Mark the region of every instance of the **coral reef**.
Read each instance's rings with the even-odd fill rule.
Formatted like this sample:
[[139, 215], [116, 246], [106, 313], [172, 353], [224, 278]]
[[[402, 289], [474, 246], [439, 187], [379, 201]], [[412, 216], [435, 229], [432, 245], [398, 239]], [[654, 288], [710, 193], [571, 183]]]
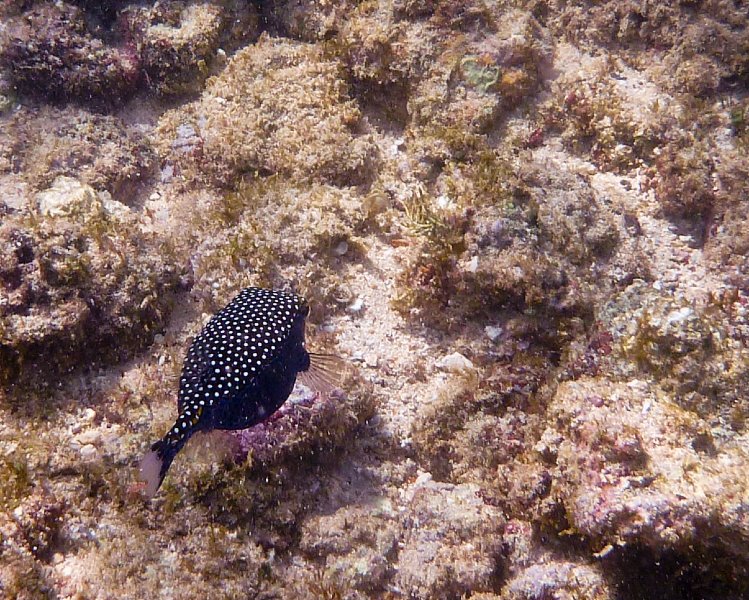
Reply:
[[[291, 0], [255, 3], [233, 0], [0, 1], [0, 578], [0, 596], [12, 598], [386, 598], [739, 600], [748, 596], [747, 431], [749, 368], [748, 39], [745, 2], [647, 2]], [[252, 429], [196, 435], [177, 458], [158, 495], [146, 501], [136, 465], [150, 443], [172, 424], [185, 350], [213, 313], [248, 284], [295, 291], [310, 303], [305, 342], [311, 351], [339, 355], [347, 366], [336, 391], [318, 395], [301, 382], [277, 414]]]
[[431, 482], [419, 484], [413, 490], [403, 543], [398, 558], [398, 571], [395, 582], [401, 593], [413, 598], [458, 597], [470, 591], [486, 591], [496, 585], [498, 556], [501, 539], [500, 535], [503, 519], [500, 512], [477, 497], [478, 487], [467, 485], [456, 486]]
[[[596, 72], [594, 77], [580, 80], [579, 74], [573, 73], [560, 77], [554, 83], [553, 97], [540, 107], [542, 118], [542, 131], [558, 134], [566, 148], [589, 158], [596, 164], [604, 168], [624, 172], [635, 167], [653, 164], [657, 147], [664, 142], [666, 114], [666, 108], [670, 99], [658, 94], [647, 80], [637, 81], [641, 76], [636, 73], [628, 73], [638, 84], [636, 89], [633, 84], [623, 85], [617, 74], [628, 70], [625, 65], [611, 59], [598, 61], [591, 66]], [[656, 98], [649, 103], [649, 96], [641, 93], [641, 87], [646, 87]]]
[[336, 34], [341, 22], [345, 22], [346, 18], [356, 7], [356, 3], [345, 0], [337, 0], [330, 2], [298, 2], [294, 0], [282, 0], [278, 2], [263, 4], [263, 16], [269, 23], [272, 29], [287, 37], [303, 41], [314, 42], [327, 39]]
[[[572, 316], [589, 318], [588, 308], [595, 294], [606, 295], [602, 281], [627, 281], [648, 275], [646, 258], [638, 263], [631, 260], [633, 236], [583, 177], [551, 170], [548, 164], [512, 161], [507, 164], [491, 152], [477, 162], [452, 171], [444, 183], [438, 180], [437, 191], [446, 190], [439, 198], [447, 206], [430, 217], [432, 223], [441, 219], [450, 237], [433, 226], [417, 232], [423, 240], [420, 252], [402, 276], [408, 287], [401, 300], [404, 309], [418, 309], [427, 315], [436, 315], [438, 309], [453, 317], [449, 322], [439, 316], [441, 323], [459, 322], [466, 317], [507, 309], [536, 311], [545, 320]], [[459, 206], [468, 206], [460, 217], [451, 216]], [[456, 219], [463, 219], [464, 224], [456, 226]]]
[[509, 600], [539, 600], [550, 597], [572, 600], [576, 598], [584, 598], [592, 600], [605, 600], [614, 596], [600, 568], [596, 565], [562, 559], [549, 550], [540, 549], [534, 539], [534, 528], [528, 521], [512, 520], [506, 524], [503, 533], [503, 552], [507, 565], [507, 582], [498, 598]]
[[324, 185], [295, 185], [284, 178], [274, 177], [247, 179], [233, 191], [216, 200], [198, 221], [198, 225], [204, 233], [200, 251], [194, 255], [191, 265], [195, 280], [193, 293], [200, 296], [210, 311], [222, 306], [237, 288], [249, 284], [272, 286], [293, 285], [309, 302], [312, 322], [318, 322], [330, 313], [344, 308], [352, 302], [351, 293], [335, 273], [336, 267], [355, 256], [358, 237], [366, 226], [367, 216], [361, 200], [351, 190]]
[[226, 55], [220, 43], [231, 49], [256, 37], [258, 30], [258, 16], [255, 8], [239, 2], [169, 0], [148, 8], [137, 3], [37, 2], [16, 15], [12, 10], [8, 21], [0, 31], [0, 64], [9, 71], [11, 82], [27, 94], [45, 96], [58, 102], [95, 100], [97, 106], [108, 108], [121, 103], [137, 92], [142, 83], [158, 94], [181, 94], [199, 90], [217, 58]]
[[596, 3], [588, 2], [573, 6], [566, 6], [557, 2], [534, 2], [533, 10], [553, 30], [566, 38], [590, 47], [614, 48], [628, 59], [648, 66], [659, 82], [668, 90], [700, 95], [714, 94], [723, 83], [736, 79], [746, 81], [749, 34], [742, 5], [718, 0], [702, 4], [681, 3], [654, 6], [638, 0], [623, 2]]
[[40, 491], [26, 498], [10, 513], [0, 515], [0, 536], [2, 540], [0, 576], [0, 588], [7, 597], [18, 598], [47, 598], [54, 588], [45, 571], [44, 565], [49, 559], [50, 547], [58, 533], [63, 507], [53, 496]]
[[[745, 229], [740, 225], [744, 222], [749, 206], [746, 200], [749, 196], [749, 166], [738, 148], [731, 151], [722, 153], [714, 175], [718, 181], [717, 189], [714, 198], [713, 210], [707, 214], [707, 225], [705, 231], [705, 250], [716, 262], [724, 267], [730, 275], [732, 284], [742, 288], [747, 275], [746, 248], [747, 240]], [[741, 140], [737, 138], [737, 145], [741, 146]]]
[[366, 592], [383, 591], [397, 569], [394, 560], [398, 555], [398, 544], [403, 531], [397, 513], [389, 502], [382, 499], [376, 499], [362, 506], [344, 506], [332, 514], [313, 517], [304, 524], [300, 544], [301, 549], [310, 559], [324, 560], [324, 571], [329, 579], [340, 583], [349, 588]]
[[414, 448], [421, 460], [439, 480], [462, 482], [495, 481], [499, 465], [510, 462], [525, 449], [537, 423], [535, 418], [519, 410], [544, 376], [536, 368], [521, 366], [507, 366], [488, 376], [489, 382], [476, 389], [476, 381], [460, 377], [450, 380], [420, 407], [411, 435]]
[[472, 30], [462, 43], [447, 45], [441, 55], [434, 59], [432, 67], [409, 98], [408, 107], [414, 126], [427, 128], [427, 132], [444, 141], [453, 156], [462, 154], [462, 148], [456, 146], [454, 136], [466, 137], [473, 133], [482, 133], [495, 126], [499, 119], [536, 91], [541, 71], [549, 59], [550, 48], [543, 32], [531, 15], [523, 11], [510, 12], [499, 16], [480, 13], [477, 5], [475, 14], [482, 26]]
[[744, 326], [744, 296], [739, 293], [710, 298], [706, 304], [689, 302], [682, 297], [662, 294], [641, 283], [635, 283], [603, 310], [602, 317], [609, 320], [612, 350], [609, 360], [613, 362], [622, 359], [620, 363], [610, 365], [609, 369], [621, 376], [634, 377], [644, 373], [654, 377], [662, 388], [673, 394], [673, 401], [680, 406], [704, 418], [730, 426], [737, 423], [736, 415], [744, 415], [748, 409], [742, 393], [747, 381], [747, 349], [741, 332]]

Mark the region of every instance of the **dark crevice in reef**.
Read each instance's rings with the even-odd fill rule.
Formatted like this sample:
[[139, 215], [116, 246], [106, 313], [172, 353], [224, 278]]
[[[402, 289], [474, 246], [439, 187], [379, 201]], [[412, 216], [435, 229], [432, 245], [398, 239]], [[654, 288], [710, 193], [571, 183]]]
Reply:
[[351, 91], [352, 95], [358, 102], [363, 114], [367, 117], [370, 124], [382, 133], [399, 135], [403, 133], [408, 123], [409, 117], [407, 107], [409, 95], [408, 86], [392, 84], [385, 86], [374, 86], [369, 83], [353, 83]]
[[[749, 591], [747, 572], [741, 578], [736, 576], [735, 560], [717, 551], [704, 552], [688, 556], [672, 551], [657, 554], [650, 549], [641, 547], [630, 547], [625, 550], [614, 550], [604, 561], [603, 572], [608, 574], [609, 581], [616, 590], [615, 600], [745, 600]], [[730, 571], [725, 567], [730, 564]]]

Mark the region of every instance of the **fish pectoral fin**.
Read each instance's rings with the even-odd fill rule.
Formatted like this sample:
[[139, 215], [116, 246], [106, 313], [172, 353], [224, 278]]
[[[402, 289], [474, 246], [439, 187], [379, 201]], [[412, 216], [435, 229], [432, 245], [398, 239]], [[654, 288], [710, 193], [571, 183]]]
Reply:
[[338, 356], [329, 354], [313, 353], [309, 352], [310, 364], [308, 369], [299, 373], [298, 377], [303, 384], [315, 391], [321, 394], [329, 397], [333, 391], [340, 388], [343, 381], [350, 370], [349, 364], [342, 358]]

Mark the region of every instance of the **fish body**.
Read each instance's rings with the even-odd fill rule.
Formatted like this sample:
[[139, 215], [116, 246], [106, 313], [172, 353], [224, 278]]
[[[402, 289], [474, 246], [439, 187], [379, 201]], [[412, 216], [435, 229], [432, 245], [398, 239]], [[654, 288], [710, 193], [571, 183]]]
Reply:
[[175, 456], [193, 434], [199, 431], [245, 429], [267, 419], [286, 401], [296, 383], [297, 374], [310, 370], [311, 358], [304, 345], [304, 328], [309, 309], [303, 298], [287, 292], [250, 287], [245, 289], [210, 319], [188, 350], [180, 379], [178, 402], [178, 418], [162, 439], [153, 444], [141, 463], [140, 476], [146, 483], [146, 495], [153, 496], [160, 486]]

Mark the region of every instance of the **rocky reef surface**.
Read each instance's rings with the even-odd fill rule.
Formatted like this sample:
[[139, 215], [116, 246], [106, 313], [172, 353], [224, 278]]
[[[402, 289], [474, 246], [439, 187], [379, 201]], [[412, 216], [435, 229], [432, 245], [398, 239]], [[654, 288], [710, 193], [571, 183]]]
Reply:
[[[0, 595], [4, 598], [255, 598], [548, 600], [739, 599], [749, 595], [749, 229], [749, 6], [743, 1], [650, 2], [288, 0], [249, 3], [236, 0], [1, 1], [0, 16]], [[248, 284], [293, 290], [309, 299], [309, 346], [344, 357], [353, 366], [340, 391], [322, 398], [300, 385], [274, 418], [251, 430], [196, 436], [178, 457], [158, 495], [148, 502], [136, 477], [138, 460], [174, 420], [179, 373], [186, 348], [211, 315]]]

